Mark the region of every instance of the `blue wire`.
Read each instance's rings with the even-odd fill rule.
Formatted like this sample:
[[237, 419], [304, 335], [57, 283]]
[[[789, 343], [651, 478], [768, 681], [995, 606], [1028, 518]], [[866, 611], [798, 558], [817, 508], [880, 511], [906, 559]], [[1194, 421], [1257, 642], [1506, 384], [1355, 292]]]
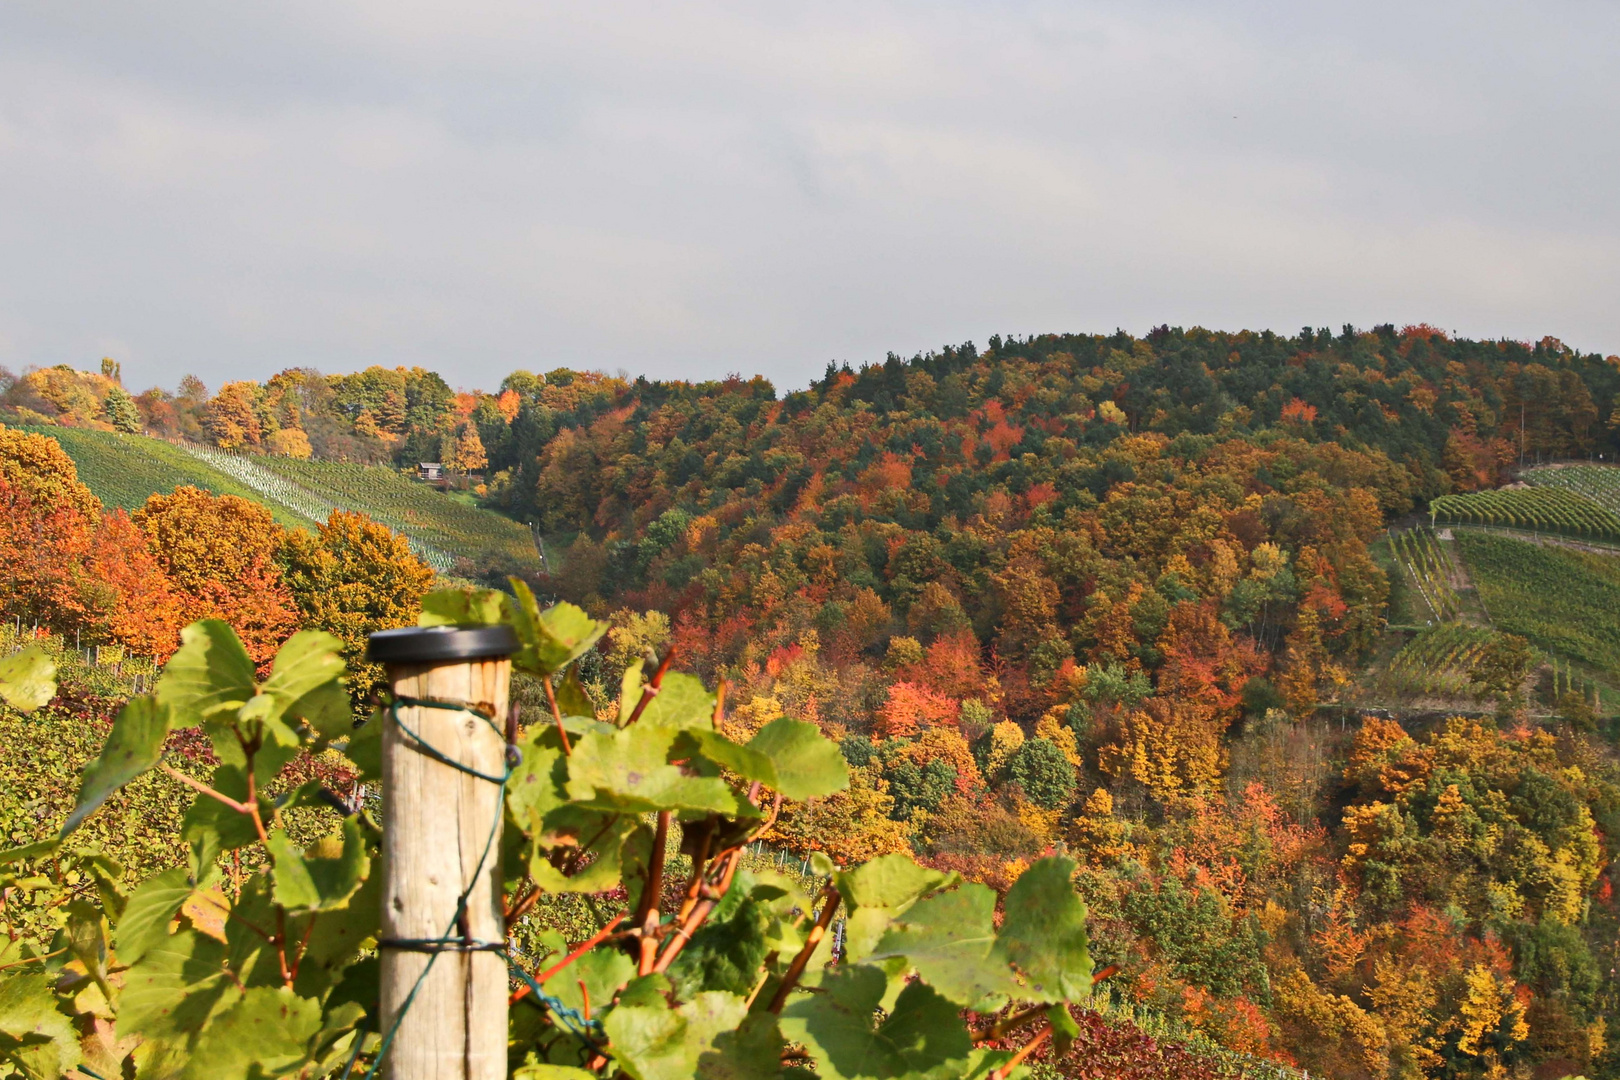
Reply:
[[509, 959], [509, 966], [512, 972], [528, 985], [533, 995], [545, 1004], [570, 1032], [593, 1046], [606, 1035], [599, 1020], [586, 1019], [580, 1012], [545, 992], [537, 981], [525, 970]]

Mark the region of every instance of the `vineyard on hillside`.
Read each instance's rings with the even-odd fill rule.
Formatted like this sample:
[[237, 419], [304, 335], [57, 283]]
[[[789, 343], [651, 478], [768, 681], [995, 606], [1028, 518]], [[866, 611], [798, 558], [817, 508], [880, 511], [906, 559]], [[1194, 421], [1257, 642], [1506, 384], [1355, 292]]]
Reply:
[[419, 541], [451, 555], [475, 559], [499, 555], [521, 566], [533, 564], [537, 557], [532, 535], [523, 525], [412, 480], [387, 467], [275, 457], [253, 458], [254, 465], [320, 497], [363, 513]]
[[279, 524], [289, 528], [307, 527], [317, 519], [279, 502], [268, 501], [252, 486], [175, 445], [156, 439], [81, 428], [42, 427], [21, 429], [55, 439], [74, 461], [80, 478], [105, 505], [132, 511], [140, 508], [153, 493], [169, 493], [177, 487], [189, 485], [221, 495], [233, 495], [266, 504]]
[[[183, 444], [184, 450], [233, 477], [256, 492], [258, 498], [287, 508], [312, 520], [325, 520], [334, 509], [366, 511], [361, 507], [344, 504], [324, 498], [300, 484], [289, 480], [261, 464], [274, 459], [266, 457], [258, 459], [198, 444]], [[454, 563], [453, 556], [397, 524], [374, 515], [369, 515], [406, 536], [413, 551], [439, 573], [447, 572]]]
[[1469, 684], [1474, 662], [1496, 635], [1491, 629], [1453, 622], [1436, 626], [1418, 634], [1395, 654], [1381, 679], [1381, 690], [1400, 695], [1461, 697], [1470, 695]]
[[1433, 619], [1437, 621], [1455, 620], [1461, 613], [1461, 601], [1451, 583], [1456, 571], [1447, 553], [1441, 548], [1431, 529], [1416, 529], [1390, 535], [1391, 549], [1405, 568]]
[[77, 465], [80, 477], [106, 506], [135, 511], [154, 493], [166, 494], [185, 484], [220, 494], [235, 495], [265, 505], [279, 524], [287, 528], [309, 527], [325, 520], [334, 509], [359, 511], [407, 537], [414, 551], [440, 573], [449, 573], [458, 558], [502, 562], [513, 568], [530, 567], [538, 561], [530, 531], [516, 522], [409, 479], [389, 468], [264, 456], [248, 456], [194, 443], [171, 443], [147, 437], [76, 428], [56, 427], [26, 429], [57, 440]]
[[1582, 495], [1560, 487], [1529, 487], [1439, 496], [1430, 505], [1432, 524], [1457, 525], [1475, 524], [1551, 533], [1603, 542], [1620, 543], [1620, 515]]
[[1525, 481], [1537, 487], [1566, 490], [1582, 496], [1620, 515], [1620, 466], [1596, 465], [1568, 465], [1564, 466], [1550, 466], [1533, 469], [1524, 474]]
[[1581, 663], [1615, 682], [1620, 681], [1620, 623], [1615, 614], [1620, 608], [1620, 558], [1528, 542], [1461, 529], [1457, 534], [1457, 546], [1498, 630], [1522, 635], [1538, 648]]

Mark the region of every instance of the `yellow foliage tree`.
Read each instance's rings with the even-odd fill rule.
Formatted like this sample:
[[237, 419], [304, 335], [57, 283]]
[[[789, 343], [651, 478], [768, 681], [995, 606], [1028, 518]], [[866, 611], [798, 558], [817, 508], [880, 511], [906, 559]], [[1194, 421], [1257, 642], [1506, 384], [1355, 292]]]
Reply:
[[288, 427], [279, 430], [270, 435], [266, 441], [266, 446], [273, 454], [301, 460], [312, 457], [312, 447], [306, 433], [302, 429]]
[[381, 629], [413, 625], [420, 610], [420, 599], [434, 581], [434, 571], [411, 551], [406, 538], [359, 513], [336, 511], [313, 533], [300, 529], [287, 535], [280, 556], [288, 585], [308, 627], [326, 630], [344, 641], [349, 666], [351, 694], [362, 701], [381, 681], [380, 667], [363, 663], [367, 635]]
[[1226, 753], [1222, 740], [1227, 723], [1208, 703], [1170, 698], [1150, 698], [1141, 707], [1125, 715], [1120, 728], [1119, 738], [1099, 749], [1099, 767], [1106, 775], [1132, 778], [1144, 786], [1153, 797], [1161, 801], [1209, 790], [1225, 771]]
[[224, 449], [231, 450], [260, 446], [264, 432], [256, 409], [264, 391], [255, 382], [238, 381], [225, 384], [204, 408], [203, 426], [215, 444]]
[[281, 581], [276, 559], [286, 534], [262, 505], [231, 495], [219, 496], [187, 485], [168, 495], [152, 495], [132, 519], [145, 535], [149, 551], [180, 591], [184, 623], [202, 618], [220, 618], [233, 625], [254, 660], [267, 660], [300, 622], [291, 594]]
[[1098, 786], [1087, 798], [1080, 813], [1071, 825], [1068, 834], [1068, 843], [1076, 853], [1095, 863], [1108, 864], [1119, 860], [1130, 852], [1131, 846], [1127, 839], [1129, 829], [1126, 823], [1115, 817], [1113, 798], [1107, 789]]
[[992, 780], [999, 778], [1013, 755], [1023, 744], [1025, 740], [1024, 732], [1017, 724], [1010, 721], [1000, 721], [992, 728], [985, 763], [985, 775]]
[[1050, 709], [1037, 721], [1035, 733], [1036, 737], [1045, 739], [1058, 747], [1070, 764], [1078, 768], [1082, 767], [1084, 761], [1079, 751], [1077, 738], [1073, 730], [1064, 723], [1068, 706], [1055, 706]]
[[85, 484], [79, 481], [75, 464], [54, 438], [9, 429], [0, 423], [0, 479], [21, 491], [37, 504], [68, 507], [92, 520], [100, 517], [102, 504]]
[[883, 855], [908, 850], [908, 826], [888, 818], [894, 802], [875, 768], [851, 768], [849, 789], [823, 798], [787, 805], [765, 839], [800, 854], [822, 850], [838, 864], [848, 866]]

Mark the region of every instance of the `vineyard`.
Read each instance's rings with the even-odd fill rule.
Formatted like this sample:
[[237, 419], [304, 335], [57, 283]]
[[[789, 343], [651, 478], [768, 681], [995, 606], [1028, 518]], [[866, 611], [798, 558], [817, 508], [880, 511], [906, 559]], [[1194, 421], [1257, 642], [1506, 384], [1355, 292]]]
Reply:
[[1620, 514], [1620, 467], [1600, 465], [1573, 465], [1569, 466], [1550, 466], [1530, 470], [1523, 477], [1532, 486], [1569, 491], [1582, 496], [1613, 512]]
[[496, 513], [484, 510], [410, 479], [387, 467], [273, 457], [253, 458], [252, 464], [315, 496], [361, 512], [418, 541], [450, 555], [476, 559], [486, 556], [499, 556], [521, 565], [533, 564], [538, 556], [528, 528]]
[[[153, 493], [169, 493], [177, 487], [189, 485], [223, 495], [230, 494], [262, 503], [264, 497], [251, 485], [176, 446], [156, 439], [80, 428], [52, 427], [23, 429], [55, 439], [74, 460], [79, 477], [106, 506], [132, 511], [140, 508]], [[280, 525], [290, 528], [310, 526], [312, 517], [286, 505], [274, 501], [266, 504]]]
[[1386, 692], [1401, 695], [1459, 697], [1470, 696], [1469, 682], [1475, 660], [1496, 635], [1491, 629], [1450, 622], [1430, 628], [1418, 634], [1394, 655], [1382, 677], [1380, 688]]
[[500, 560], [520, 568], [537, 562], [530, 532], [520, 524], [409, 479], [389, 468], [244, 455], [194, 443], [175, 444], [152, 438], [77, 428], [54, 427], [27, 429], [57, 440], [76, 464], [80, 477], [105, 505], [132, 511], [141, 507], [150, 495], [188, 485], [261, 503], [284, 528], [299, 528], [325, 521], [334, 508], [361, 512], [407, 537], [413, 550], [439, 573], [449, 573], [457, 558]]
[[[364, 509], [328, 499], [260, 464], [272, 458], [254, 458], [199, 444], [182, 444], [185, 451], [235, 479], [253, 490], [259, 500], [283, 507], [313, 521], [323, 521], [335, 510]], [[394, 522], [369, 515], [405, 535], [413, 551], [439, 573], [448, 572], [454, 561], [453, 556], [407, 531]]]
[[1440, 496], [1430, 504], [1431, 524], [1473, 524], [1536, 531], [1609, 542], [1620, 542], [1620, 515], [1580, 494], [1560, 487], [1529, 487]]
[[1451, 582], [1458, 571], [1436, 539], [1434, 532], [1428, 529], [1415, 529], [1391, 534], [1391, 549], [1407, 573], [1423, 600], [1431, 617], [1438, 622], [1458, 619], [1461, 613], [1461, 601]]
[[1620, 558], [1462, 530], [1457, 533], [1457, 547], [1498, 629], [1526, 637], [1537, 648], [1577, 662], [1614, 682], [1620, 679], [1620, 623], [1614, 615], [1620, 608]]

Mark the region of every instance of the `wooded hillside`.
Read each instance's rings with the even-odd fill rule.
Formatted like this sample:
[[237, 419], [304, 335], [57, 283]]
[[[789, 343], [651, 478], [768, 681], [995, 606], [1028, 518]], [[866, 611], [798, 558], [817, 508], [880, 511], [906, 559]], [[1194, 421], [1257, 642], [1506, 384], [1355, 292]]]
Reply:
[[[1054, 848], [1078, 858], [1097, 965], [1118, 964], [1117, 1001], [1178, 1032], [1334, 1077], [1620, 1076], [1620, 909], [1613, 891], [1620, 807], [1608, 628], [1557, 624], [1598, 619], [1618, 561], [1580, 504], [1553, 538], [1449, 534], [1445, 521], [1519, 528], [1510, 518], [1430, 517], [1435, 499], [1495, 489], [1541, 461], [1613, 462], [1620, 451], [1620, 360], [1541, 343], [1457, 341], [1426, 326], [1287, 336], [1195, 330], [999, 339], [859, 368], [834, 365], [811, 387], [781, 395], [763, 378], [698, 383], [633, 381], [568, 370], [512, 374], [493, 392], [456, 392], [430, 371], [284, 372], [266, 383], [117, 396], [116, 373], [30, 372], [7, 385], [5, 414], [29, 423], [141, 430], [288, 458], [447, 464], [474, 496], [544, 534], [547, 562], [539, 572], [492, 557], [457, 570], [491, 585], [515, 568], [541, 593], [576, 602], [614, 627], [578, 674], [599, 713], [614, 715], [624, 673], [674, 650], [679, 666], [727, 684], [725, 724], [744, 739], [781, 714], [819, 724], [852, 765], [849, 790], [786, 807], [766, 840], [778, 850], [851, 862], [899, 850], [1002, 889]], [[265, 549], [297, 596], [318, 603], [319, 537]], [[1610, 476], [1600, 469], [1551, 487], [1598, 510]], [[86, 537], [132, 527], [97, 510], [75, 519]], [[143, 509], [133, 524], [152, 536], [158, 516]]]

